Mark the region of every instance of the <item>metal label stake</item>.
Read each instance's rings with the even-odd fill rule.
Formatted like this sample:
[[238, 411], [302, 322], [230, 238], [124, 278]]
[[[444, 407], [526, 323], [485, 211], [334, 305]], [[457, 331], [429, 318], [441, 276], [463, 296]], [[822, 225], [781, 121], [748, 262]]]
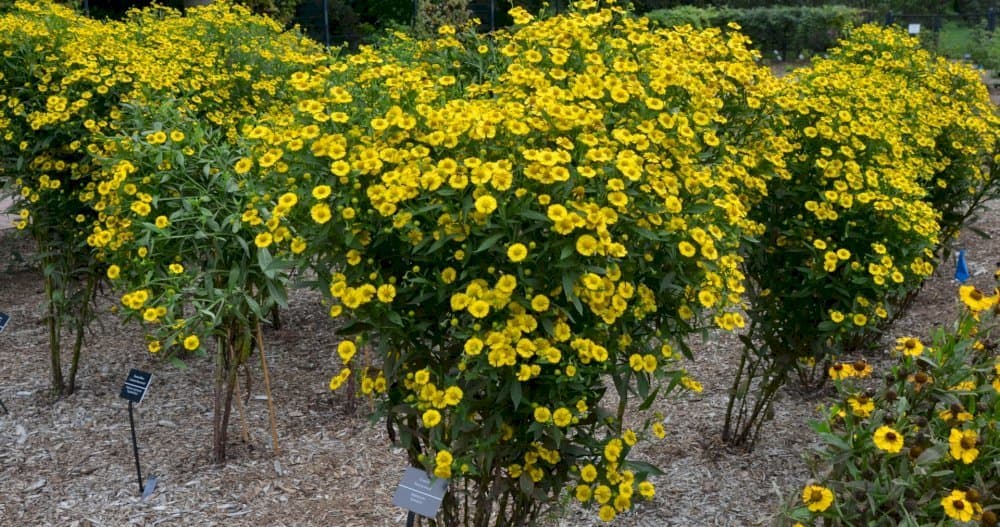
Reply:
[[142, 499], [148, 498], [155, 489], [157, 478], [152, 475], [144, 486], [141, 469], [134, 416], [134, 405], [142, 401], [150, 384], [152, 374], [132, 368], [120, 393], [120, 397], [127, 399], [129, 403], [128, 409], [132, 443], [139, 488]]
[[[2, 333], [6, 328], [10, 320], [10, 316], [6, 313], [0, 312], [0, 333]], [[1, 399], [0, 401], [0, 408], [6, 416], [9, 412]]]

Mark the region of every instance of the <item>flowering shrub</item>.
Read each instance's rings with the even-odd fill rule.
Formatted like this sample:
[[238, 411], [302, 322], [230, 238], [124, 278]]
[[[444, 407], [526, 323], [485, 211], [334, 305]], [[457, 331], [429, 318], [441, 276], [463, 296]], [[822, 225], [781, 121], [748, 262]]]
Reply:
[[930, 172], [920, 172], [919, 181], [927, 192], [926, 200], [940, 213], [941, 244], [948, 244], [971, 216], [980, 211], [982, 202], [1000, 195], [1000, 177], [997, 173], [1000, 120], [979, 71], [960, 63], [953, 62], [922, 49], [919, 40], [900, 31], [867, 25], [854, 30], [850, 39], [831, 53], [831, 60], [857, 65], [893, 75], [917, 95], [898, 101], [915, 111], [924, 134], [917, 146], [919, 155], [934, 169]]
[[956, 325], [951, 330], [938, 329], [929, 345], [914, 337], [899, 338], [892, 352], [896, 360], [886, 378], [886, 386], [872, 389], [858, 378], [867, 375], [847, 363], [832, 371], [839, 400], [826, 411], [824, 420], [813, 424], [823, 443], [820, 453], [822, 462], [816, 474], [818, 483], [807, 484], [798, 507], [788, 512], [787, 519], [815, 526], [821, 517], [824, 525], [936, 525], [951, 521], [964, 524], [971, 521], [988, 526], [997, 525], [997, 485], [995, 468], [1000, 455], [1000, 437], [995, 426], [1000, 414], [1000, 366], [995, 333], [1000, 315], [1000, 288], [990, 296], [977, 291], [973, 286], [962, 286], [960, 294], [964, 307]]
[[[260, 231], [285, 258], [308, 257], [330, 295], [330, 315], [346, 320], [338, 353], [343, 366], [330, 382], [334, 390], [353, 377], [366, 395], [375, 399], [397, 442], [407, 449], [412, 462], [453, 483], [442, 513], [444, 524], [513, 525], [528, 522], [568, 487], [580, 502], [593, 504], [606, 522], [654, 493], [649, 466], [627, 459], [635, 442], [664, 432], [651, 418], [632, 430], [621, 421], [629, 401], [638, 395], [642, 409], [676, 385], [699, 388], [675, 363], [690, 332], [713, 325], [731, 330], [744, 324], [738, 309], [742, 290], [739, 249], [742, 237], [757, 233], [739, 193], [764, 186], [751, 172], [761, 157], [750, 137], [731, 124], [749, 117], [761, 101], [756, 91], [773, 82], [768, 70], [756, 66], [742, 36], [714, 30], [655, 30], [615, 9], [582, 1], [580, 10], [541, 21], [515, 9], [516, 29], [489, 38], [443, 26], [436, 41], [413, 41], [398, 35], [382, 49], [365, 49], [326, 71], [291, 76], [290, 84], [302, 93], [298, 105], [245, 132], [260, 143], [253, 158], [234, 165], [277, 183], [287, 162], [286, 182], [271, 194], [294, 193], [287, 205], [261, 203], [248, 218]], [[602, 408], [609, 385], [617, 392], [617, 409]]]
[[203, 354], [204, 345], [214, 342], [216, 355], [214, 444], [213, 457], [218, 463], [225, 460], [226, 433], [239, 368], [246, 364], [255, 345], [261, 347], [261, 362], [267, 376], [260, 325], [275, 305], [285, 305], [289, 269], [272, 259], [267, 249], [258, 249], [242, 220], [245, 211], [253, 206], [250, 183], [231, 170], [234, 160], [240, 157], [238, 148], [226, 141], [221, 130], [180, 115], [168, 100], [161, 108], [131, 108], [125, 112], [138, 132], [104, 145], [109, 157], [102, 161], [102, 191], [94, 206], [103, 211], [101, 228], [88, 238], [106, 265], [106, 273], [115, 289], [122, 291], [121, 306], [126, 317], [139, 320], [147, 330], [148, 350], [178, 360], [190, 353]]
[[[190, 10], [186, 17], [164, 7], [132, 12], [125, 21], [98, 23], [51, 4], [20, 4], [0, 21], [4, 26], [1, 80], [12, 94], [0, 110], [2, 178], [23, 212], [19, 227], [30, 229], [42, 247], [49, 295], [54, 388], [58, 390], [60, 316], [72, 317], [77, 333], [70, 382], [70, 392], [88, 312], [86, 302], [104, 275], [124, 291], [126, 312], [141, 317], [151, 328], [150, 351], [199, 351], [203, 340], [220, 339], [216, 423], [216, 460], [224, 458], [224, 436], [236, 371], [250, 353], [250, 335], [262, 309], [283, 299], [283, 272], [236, 229], [252, 192], [232, 171], [238, 123], [289, 96], [280, 80], [299, 68], [315, 66], [330, 60], [320, 47], [243, 8], [222, 4]], [[72, 296], [71, 279], [86, 285]], [[209, 199], [208, 189], [231, 200]]]
[[[874, 334], [878, 326], [885, 326], [934, 268], [935, 253], [942, 243], [941, 218], [951, 218], [944, 235], [956, 232], [972, 208], [978, 207], [983, 197], [997, 190], [995, 174], [980, 169], [994, 143], [996, 118], [984, 89], [976, 89], [969, 78], [975, 73], [931, 58], [926, 52], [910, 48], [911, 40], [895, 32], [866, 26], [856, 31], [829, 55], [787, 77], [786, 91], [774, 99], [774, 130], [783, 155], [773, 161], [776, 176], [769, 181], [767, 197], [752, 205], [750, 217], [767, 226], [759, 244], [751, 245], [746, 268], [753, 287], [751, 328], [734, 386], [724, 434], [731, 442], [752, 444], [770, 404], [770, 399], [791, 371], [808, 381], [814, 368], [821, 371], [824, 361]], [[946, 98], [944, 86], [955, 86], [954, 101]], [[748, 379], [761, 378], [754, 397]], [[869, 53], [879, 58], [865, 61], [859, 53]]]
[[[100, 39], [108, 38], [105, 26], [76, 15], [66, 7], [17, 3], [14, 9], [0, 17], [0, 188], [0, 194], [12, 197], [21, 217], [15, 226], [27, 230], [37, 243], [45, 282], [51, 368], [51, 391], [56, 397], [75, 391], [75, 377], [82, 351], [84, 332], [93, 315], [92, 302], [98, 286], [99, 269], [84, 243], [86, 225], [97, 215], [77, 199], [88, 170], [84, 142], [79, 139], [83, 121], [96, 125], [91, 117], [108, 111], [107, 99], [117, 84], [100, 76], [94, 81], [87, 74], [76, 76], [65, 65], [95, 60], [82, 58], [74, 48], [77, 35], [90, 35]], [[70, 366], [65, 377], [63, 371], [63, 351], [71, 351]], [[63, 333], [70, 333], [71, 350], [64, 349]]]

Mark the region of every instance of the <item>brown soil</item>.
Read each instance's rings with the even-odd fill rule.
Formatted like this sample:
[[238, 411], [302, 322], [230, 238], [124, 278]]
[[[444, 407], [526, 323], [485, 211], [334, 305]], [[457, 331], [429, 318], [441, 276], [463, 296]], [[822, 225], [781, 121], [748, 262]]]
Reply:
[[[335, 367], [336, 333], [315, 292], [297, 290], [289, 309], [283, 312], [284, 329], [266, 331], [269, 364], [272, 372], [281, 452], [276, 455], [271, 444], [262, 384], [256, 371], [246, 406], [251, 441], [242, 442], [238, 417], [231, 427], [230, 463], [222, 467], [210, 464], [211, 404], [211, 359], [195, 359], [182, 370], [146, 353], [138, 327], [121, 325], [109, 309], [114, 301], [102, 297], [102, 315], [87, 343], [77, 394], [54, 402], [47, 394], [48, 376], [41, 276], [18, 255], [30, 255], [32, 247], [15, 229], [0, 230], [0, 310], [13, 316], [9, 327], [0, 337], [0, 398], [11, 413], [0, 415], [0, 524], [22, 526], [51, 525], [188, 525], [401, 526], [406, 514], [392, 505], [392, 494], [406, 464], [403, 453], [390, 447], [383, 425], [367, 422], [364, 403], [353, 413], [344, 394], [332, 395], [325, 387]], [[702, 394], [687, 394], [657, 402], [669, 435], [662, 443], [643, 447], [640, 456], [660, 466], [666, 474], [654, 479], [658, 488], [655, 499], [612, 523], [618, 526], [768, 526], [782, 506], [795, 498], [810, 474], [803, 457], [816, 443], [808, 425], [821, 401], [783, 392], [757, 450], [751, 454], [731, 453], [720, 446], [719, 433], [737, 346], [731, 335], [715, 335], [697, 346], [696, 360], [687, 367], [706, 387]], [[954, 262], [947, 262], [926, 285], [912, 311], [884, 336], [887, 343], [902, 335], [925, 335], [932, 326], [949, 323], [956, 308]], [[130, 367], [155, 373], [147, 399], [135, 408], [143, 473], [160, 477], [156, 492], [146, 501], [140, 500], [130, 442], [127, 403], [117, 395]], [[974, 283], [986, 288], [1000, 253], [1000, 203], [994, 202], [975, 226], [991, 234], [990, 240], [963, 233], [958, 246], [965, 248]], [[556, 526], [600, 525], [593, 512], [570, 506], [547, 521]]]

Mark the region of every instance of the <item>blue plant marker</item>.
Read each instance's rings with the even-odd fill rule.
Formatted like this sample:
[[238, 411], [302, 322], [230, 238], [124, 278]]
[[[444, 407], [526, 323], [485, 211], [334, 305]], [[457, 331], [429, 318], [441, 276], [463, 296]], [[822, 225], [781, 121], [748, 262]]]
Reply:
[[956, 269], [954, 277], [960, 283], [964, 284], [969, 279], [970, 275], [968, 267], [966, 262], [964, 250], [959, 250], [957, 261]]

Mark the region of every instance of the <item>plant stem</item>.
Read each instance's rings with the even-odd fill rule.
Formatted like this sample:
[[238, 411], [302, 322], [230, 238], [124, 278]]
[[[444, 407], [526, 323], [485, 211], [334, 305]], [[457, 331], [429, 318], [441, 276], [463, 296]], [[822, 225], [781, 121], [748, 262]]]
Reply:
[[[61, 357], [59, 327], [61, 318], [54, 300], [55, 289], [51, 275], [47, 273], [44, 279], [45, 294], [48, 305], [48, 313], [47, 322], [49, 333], [49, 341], [52, 381], [51, 390], [53, 396], [60, 397], [64, 394], [65, 386], [61, 368]], [[47, 257], [42, 261], [46, 268], [51, 264], [51, 258]]]
[[80, 307], [80, 311], [77, 318], [75, 328], [76, 333], [68, 378], [68, 385], [67, 394], [75, 393], [76, 385], [75, 381], [81, 355], [85, 334], [91, 315], [91, 302], [96, 289], [96, 278], [94, 273], [88, 273], [87, 282], [83, 298], [83, 303]]

